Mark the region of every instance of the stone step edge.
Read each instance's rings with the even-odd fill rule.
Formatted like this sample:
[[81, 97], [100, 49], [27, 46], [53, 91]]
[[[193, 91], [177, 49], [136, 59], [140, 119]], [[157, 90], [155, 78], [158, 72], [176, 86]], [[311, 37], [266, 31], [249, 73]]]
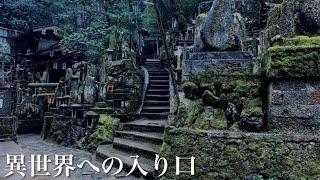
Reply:
[[[114, 148], [119, 149], [124, 149], [132, 151], [139, 153], [144, 153], [144, 155], [147, 155], [152, 156], [160, 153], [161, 145], [160, 145], [149, 143], [139, 141], [128, 139], [123, 138], [115, 137], [113, 143]], [[153, 146], [159, 146], [159, 149], [157, 150], [154, 148], [151, 147]], [[144, 144], [145, 146], [143, 147], [142, 145]], [[132, 144], [129, 144], [130, 143]]]
[[[96, 156], [99, 161], [102, 162], [108, 158], [115, 157], [119, 158], [123, 162], [124, 168], [124, 170], [130, 171], [133, 165], [133, 158], [129, 157], [131, 156], [129, 153], [119, 150], [113, 148], [112, 144], [108, 144], [106, 145], [99, 145], [96, 152]], [[153, 164], [153, 160], [142, 157], [139, 157], [139, 163], [142, 168], [148, 172], [148, 175], [154, 173], [155, 170], [152, 164]], [[138, 176], [142, 176], [139, 171], [133, 173], [135, 174], [134, 175], [140, 177]], [[112, 150], [117, 151], [115, 152], [109, 152]], [[145, 161], [148, 161], [148, 163], [145, 163]], [[104, 149], [109, 149], [107, 150], [102, 150]], [[116, 163], [117, 163], [117, 161], [113, 161]], [[140, 160], [143, 159], [143, 161]]]
[[125, 138], [127, 136], [132, 136], [138, 139], [144, 139], [154, 142], [159, 143], [161, 142], [160, 146], [162, 144], [163, 140], [163, 134], [159, 132], [159, 135], [162, 134], [161, 136], [154, 135], [152, 134], [147, 134], [151, 132], [147, 132], [133, 131], [132, 131], [115, 131], [115, 135], [116, 137], [120, 137]]

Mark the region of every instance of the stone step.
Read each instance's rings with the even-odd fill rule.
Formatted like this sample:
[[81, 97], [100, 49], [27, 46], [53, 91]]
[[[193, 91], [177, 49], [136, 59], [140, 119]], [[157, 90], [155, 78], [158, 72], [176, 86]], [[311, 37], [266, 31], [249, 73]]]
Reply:
[[0, 142], [11, 141], [12, 141], [11, 138], [5, 137], [0, 137]]
[[169, 80], [151, 80], [150, 79], [149, 84], [153, 84], [152, 85], [154, 84], [157, 85], [169, 85]]
[[145, 62], [143, 66], [146, 67], [163, 67], [163, 65], [161, 63], [157, 62]]
[[124, 149], [130, 152], [133, 152], [137, 154], [142, 154], [146, 157], [154, 158], [155, 156], [155, 154], [159, 154], [161, 146], [159, 145], [146, 142], [137, 141], [129, 139], [119, 138], [120, 137], [115, 137], [113, 143], [113, 147], [117, 149]]
[[167, 71], [163, 70], [164, 71], [149, 71], [148, 74], [149, 72], [149, 76], [169, 76], [169, 73]]
[[145, 63], [146, 62], [161, 62], [161, 60], [159, 59], [146, 59]]
[[149, 95], [169, 95], [169, 90], [167, 89], [152, 89], [148, 88], [146, 94]]
[[145, 99], [146, 101], [151, 100], [167, 101], [169, 101], [170, 95], [150, 95], [146, 94], [146, 98]]
[[167, 119], [169, 114], [170, 113], [164, 113], [166, 112], [160, 113], [156, 113], [146, 112], [142, 112], [141, 115], [142, 116], [149, 119]]
[[145, 101], [144, 104], [146, 106], [170, 106], [170, 102], [168, 101]]
[[169, 76], [151, 76], [150, 75], [149, 80], [169, 80]]
[[[165, 72], [165, 70], [163, 68], [159, 67], [147, 67], [145, 68], [149, 71], [147, 72]], [[150, 75], [150, 74], [149, 73], [149, 75]]]
[[[116, 157], [120, 159], [123, 163], [124, 167], [124, 171], [125, 170], [129, 172], [131, 169], [133, 165], [134, 158], [131, 158], [131, 156], [134, 156], [139, 155], [138, 161], [139, 159], [139, 164], [144, 170], [148, 172], [148, 178], [154, 170], [154, 159], [152, 159], [146, 158], [142, 156], [144, 154], [137, 154], [135, 153], [122, 151], [118, 149], [115, 149], [112, 144], [107, 144], [105, 145], [99, 145], [96, 152], [96, 155], [99, 160], [102, 161], [106, 160], [108, 158], [112, 157]], [[141, 174], [138, 170], [133, 173], [133, 174], [137, 176], [141, 176]], [[117, 163], [115, 166], [119, 165], [118, 164], [118, 160], [113, 162]]]
[[169, 113], [170, 111], [170, 107], [168, 106], [145, 106], [144, 108], [143, 106], [142, 113]]
[[169, 90], [169, 85], [162, 85], [150, 84], [148, 87], [148, 89], [165, 89]]
[[143, 120], [136, 120], [132, 122], [128, 123], [120, 123], [119, 128], [118, 130], [127, 131], [136, 131], [153, 132], [159, 132], [163, 133], [164, 131], [165, 126], [167, 121], [159, 119], [157, 121], [156, 119], [152, 120], [148, 119], [148, 120], [141, 119]]
[[150, 142], [155, 143], [159, 145], [162, 145], [163, 141], [163, 133], [149, 132], [131, 131], [116, 131], [115, 136], [118, 137], [135, 140], [139, 140], [143, 142]]

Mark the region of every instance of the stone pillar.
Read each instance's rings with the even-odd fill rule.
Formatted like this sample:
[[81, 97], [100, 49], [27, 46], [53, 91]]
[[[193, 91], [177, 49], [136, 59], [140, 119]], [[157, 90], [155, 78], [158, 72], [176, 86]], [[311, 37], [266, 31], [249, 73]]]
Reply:
[[178, 46], [178, 50], [174, 52], [174, 55], [177, 56], [177, 65], [176, 63], [177, 67], [176, 65], [177, 68], [175, 69], [181, 69], [181, 57], [182, 51], [180, 46]]
[[186, 41], [184, 41], [183, 52], [183, 57], [182, 59], [184, 62], [187, 58], [187, 46]]

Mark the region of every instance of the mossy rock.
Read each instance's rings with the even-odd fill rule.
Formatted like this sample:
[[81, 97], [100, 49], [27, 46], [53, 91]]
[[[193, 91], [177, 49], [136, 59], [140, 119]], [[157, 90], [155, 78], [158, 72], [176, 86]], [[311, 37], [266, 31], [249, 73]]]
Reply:
[[112, 142], [114, 138], [116, 128], [117, 128], [119, 123], [119, 119], [106, 115], [100, 115], [99, 122], [99, 123], [91, 133], [86, 137], [85, 137], [82, 139], [77, 143], [80, 148], [92, 151], [95, 151], [100, 144], [106, 142]]
[[202, 94], [202, 98], [204, 105], [212, 106], [216, 105], [215, 104], [219, 99], [219, 97], [215, 96], [213, 93], [208, 90], [207, 90]]
[[183, 88], [185, 95], [186, 98], [193, 99], [197, 97], [199, 92], [199, 88], [198, 85], [192, 82], [188, 81], [189, 82], [185, 82], [183, 85]]
[[194, 102], [191, 109], [188, 113], [187, 118], [187, 124], [190, 126], [192, 126], [196, 121], [199, 117], [203, 111], [204, 109], [203, 103], [199, 100]]
[[246, 108], [241, 112], [241, 116], [252, 117], [262, 117], [263, 115], [262, 107], [249, 107], [251, 108]]
[[290, 37], [296, 35], [295, 17], [294, 19], [295, 13], [294, 2], [290, 1], [285, 1], [281, 4], [277, 4], [269, 11], [268, 18], [267, 27], [270, 31], [271, 33], [271, 37], [273, 37], [277, 35], [280, 35], [286, 37]]
[[223, 109], [215, 109], [214, 116], [214, 120], [211, 125], [213, 129], [226, 130], [227, 128], [227, 120], [226, 115]]

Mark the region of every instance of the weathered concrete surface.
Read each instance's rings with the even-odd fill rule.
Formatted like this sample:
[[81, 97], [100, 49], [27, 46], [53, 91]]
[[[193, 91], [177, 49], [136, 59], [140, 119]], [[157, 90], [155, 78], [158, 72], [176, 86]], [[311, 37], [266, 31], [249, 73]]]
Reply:
[[[18, 137], [18, 144], [11, 142], [0, 142], [0, 180], [18, 180], [23, 178], [20, 175], [10, 176], [10, 178], [3, 178], [7, 171], [5, 171], [6, 161], [6, 154], [20, 154], [22, 153], [25, 157], [25, 163], [27, 167], [26, 177], [23, 179], [47, 180], [51, 179], [64, 180], [80, 180], [103, 179], [117, 179], [117, 177], [111, 176], [111, 173], [107, 174], [104, 173], [101, 167], [102, 163], [95, 160], [95, 156], [88, 152], [51, 143], [42, 140], [40, 135], [24, 135]], [[47, 177], [39, 176], [35, 178], [31, 178], [30, 173], [30, 154], [48, 155], [52, 162], [48, 164], [48, 171], [52, 175]], [[71, 154], [74, 155], [74, 167], [76, 167], [76, 171], [70, 171], [70, 177], [66, 178], [63, 174], [56, 178], [52, 177], [58, 172], [52, 170], [55, 168], [54, 163], [54, 154], [63, 155], [67, 155]], [[100, 173], [93, 171], [87, 163], [83, 169], [79, 169], [76, 165], [80, 163], [85, 160], [88, 160], [96, 166], [100, 168]], [[120, 179], [137, 179], [134, 177], [130, 176]], [[123, 172], [119, 177], [126, 175], [126, 172]], [[116, 167], [112, 172], [112, 173], [116, 171]]]

